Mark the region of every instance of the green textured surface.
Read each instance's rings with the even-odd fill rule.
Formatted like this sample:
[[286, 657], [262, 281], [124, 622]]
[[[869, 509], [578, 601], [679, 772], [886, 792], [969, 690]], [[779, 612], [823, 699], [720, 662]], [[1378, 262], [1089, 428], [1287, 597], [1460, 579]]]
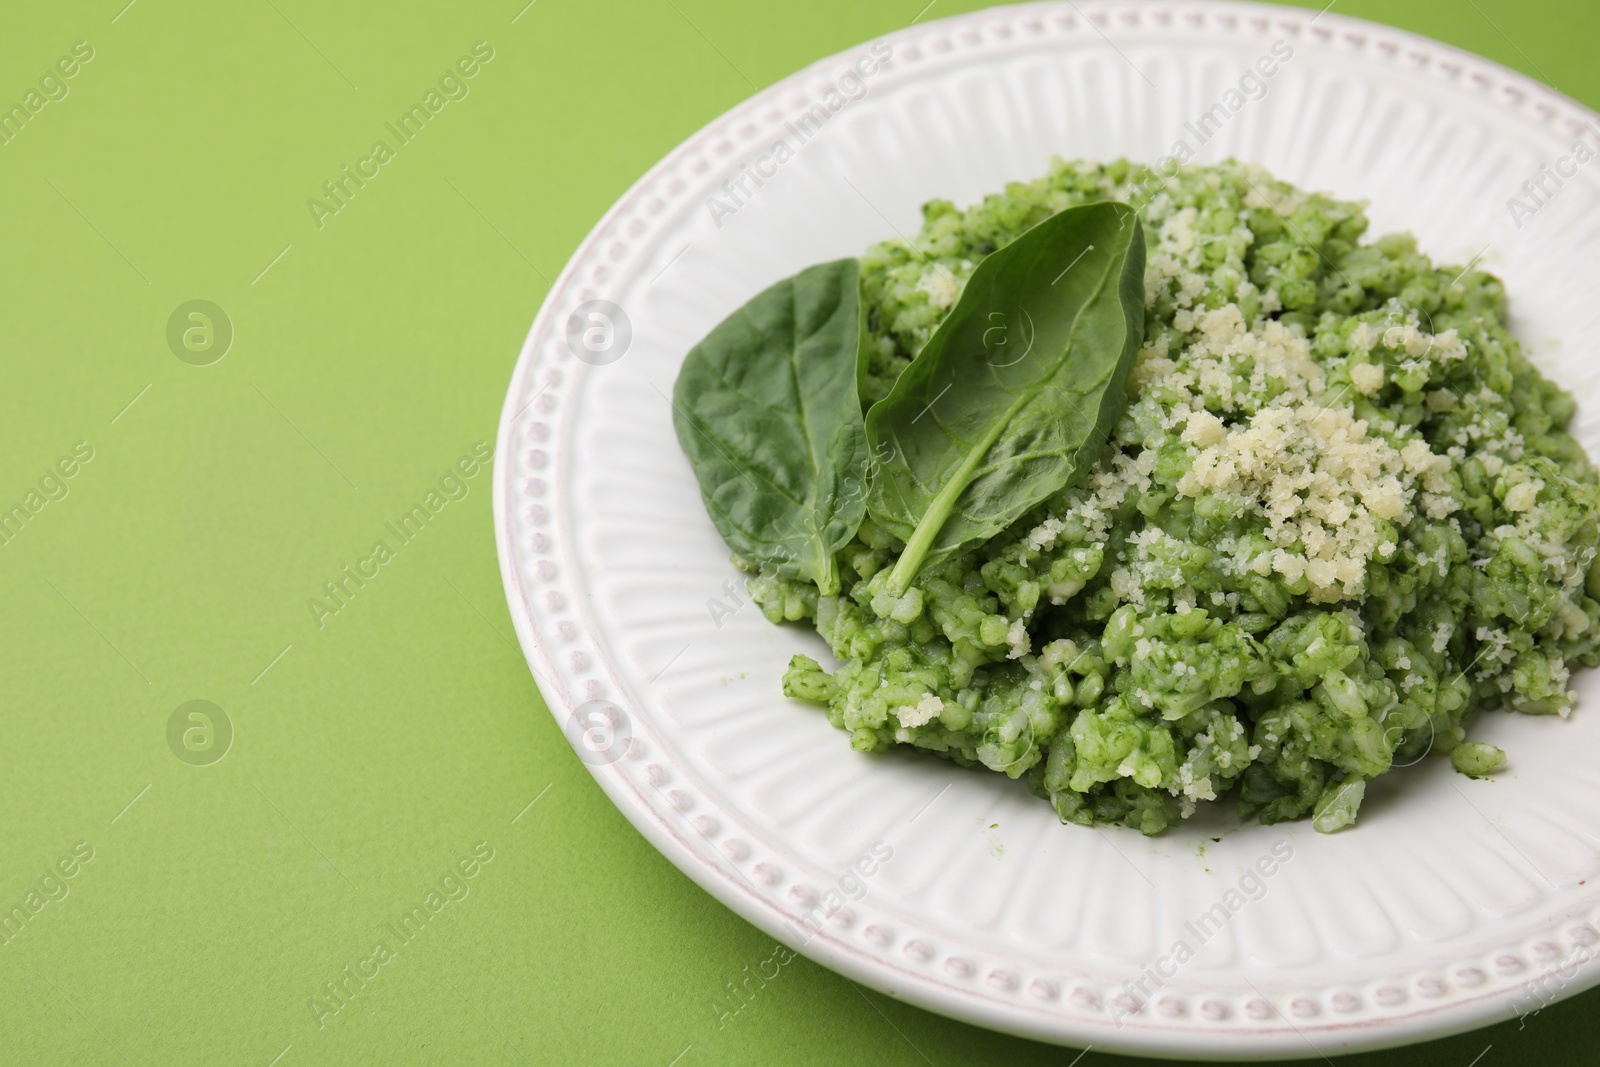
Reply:
[[[1077, 1055], [945, 1020], [863, 990], [801, 958], [720, 1029], [712, 1012], [726, 982], [773, 954], [771, 941], [711, 900], [648, 846], [605, 799], [543, 708], [510, 636], [490, 528], [490, 474], [481, 471], [405, 546], [385, 530], [494, 430], [513, 359], [548, 282], [609, 203], [666, 151], [724, 109], [811, 61], [912, 21], [923, 0], [760, 5], [699, 0], [483, 2], [329, 8], [302, 0], [77, 2], [12, 7], [0, 38], [0, 101], [17, 100], [80, 39], [95, 55], [0, 153], [4, 334], [1, 509], [19, 501], [80, 440], [94, 454], [0, 551], [0, 660], [7, 728], [0, 810], [0, 909], [18, 907], [80, 840], [94, 854], [0, 951], [0, 1062], [11, 1064], [616, 1063], [1065, 1063]], [[1582, 101], [1600, 104], [1600, 68], [1590, 59], [1600, 13], [1545, 0], [1344, 0], [1336, 9], [1430, 34], [1547, 79]], [[1589, 1062], [1583, 1010], [1600, 1003], [1592, 993], [1528, 1020], [1350, 1064], [1452, 1065], [1540, 1062]], [[480, 39], [495, 53], [439, 115], [319, 230], [305, 202]], [[234, 323], [232, 350], [213, 366], [191, 367], [167, 349], [167, 318], [191, 299], [214, 300]], [[214, 701], [234, 726], [232, 751], [209, 767], [183, 763], [168, 746], [168, 718], [189, 700]], [[319, 629], [305, 602], [382, 538], [396, 555]], [[493, 853], [405, 945], [384, 928], [427, 897], [472, 849]], [[316, 1017], [307, 1002], [384, 939], [393, 952], [339, 1014]], [[939, 0], [928, 19], [978, 5]], [[1091, 1050], [1082, 1067], [1124, 1062]]]

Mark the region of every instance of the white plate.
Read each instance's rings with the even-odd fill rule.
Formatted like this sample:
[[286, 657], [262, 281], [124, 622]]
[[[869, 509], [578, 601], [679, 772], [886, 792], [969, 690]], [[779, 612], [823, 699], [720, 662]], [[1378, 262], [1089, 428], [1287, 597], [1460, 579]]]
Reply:
[[[1130, 831], [1065, 826], [1021, 784], [928, 758], [860, 756], [817, 710], [782, 698], [779, 679], [791, 653], [823, 651], [814, 633], [770, 625], [747, 603], [674, 437], [668, 399], [683, 353], [725, 315], [777, 278], [918, 226], [918, 205], [935, 196], [963, 202], [1044, 172], [1049, 156], [1157, 159], [1210, 107], [1278, 40], [1294, 53], [1197, 153], [1202, 163], [1233, 155], [1263, 163], [1287, 181], [1371, 202], [1372, 234], [1409, 228], [1434, 257], [1463, 263], [1478, 254], [1507, 281], [1518, 331], [1539, 365], [1580, 394], [1582, 440], [1599, 456], [1600, 161], [1583, 168], [1518, 229], [1506, 201], [1569, 149], [1593, 114], [1522, 76], [1419, 37], [1331, 14], [1220, 1], [1107, 5], [1083, 1], [986, 10], [890, 34], [891, 63], [857, 82], [841, 79], [869, 46], [822, 61], [752, 97], [678, 147], [619, 200], [572, 258], [534, 323], [512, 380], [500, 432], [494, 508], [504, 583], [521, 642], [545, 699], [620, 810], [678, 867], [750, 922], [855, 980], [941, 1013], [1042, 1040], [1139, 1053], [1229, 1058], [1322, 1054], [1405, 1043], [1487, 1024], [1595, 984], [1600, 913], [1600, 736], [1594, 675], [1579, 678], [1586, 706], [1566, 722], [1489, 713], [1473, 733], [1508, 750], [1511, 766], [1491, 783], [1467, 780], [1437, 758], [1380, 780], [1353, 831], [1321, 837], [1304, 824], [1234, 829], [1223, 812], [1197, 818], [1152, 840]], [[575, 360], [566, 335], [576, 308], [594, 299], [625, 308], [610, 349]], [[825, 892], [857, 889], [849, 869], [879, 841], [894, 854], [860, 881], [866, 892], [809, 936], [790, 926]], [[1251, 899], [1226, 894], [1276, 844], [1294, 851]], [[723, 208], [707, 201], [748, 162], [768, 175]], [[792, 123], [816, 103], [827, 118], [804, 144]], [[1180, 939], [1199, 952], [1180, 967], [1164, 957]], [[760, 162], [780, 139], [793, 158]], [[1229, 916], [1195, 930], [1218, 901]], [[605, 736], [606, 709], [617, 708], [618, 736]]]

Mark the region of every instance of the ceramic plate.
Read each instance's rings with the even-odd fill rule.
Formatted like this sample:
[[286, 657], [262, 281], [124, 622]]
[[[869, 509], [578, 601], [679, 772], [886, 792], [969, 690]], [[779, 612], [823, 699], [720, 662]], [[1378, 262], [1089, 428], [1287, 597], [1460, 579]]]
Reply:
[[[1020, 783], [907, 754], [875, 759], [853, 752], [817, 709], [783, 699], [779, 679], [792, 653], [826, 654], [814, 633], [770, 625], [749, 602], [675, 440], [668, 398], [686, 349], [758, 290], [802, 268], [917, 229], [920, 203], [938, 196], [964, 203], [1045, 170], [1050, 156], [1156, 160], [1184, 142], [1198, 161], [1247, 158], [1302, 186], [1369, 201], [1373, 234], [1408, 229], [1439, 260], [1485, 263], [1508, 283], [1516, 330], [1536, 362], [1580, 396], [1580, 437], [1600, 456], [1600, 210], [1600, 162], [1577, 164], [1571, 148], [1600, 136], [1593, 114], [1523, 76], [1425, 39], [1329, 13], [1225, 2], [1079, 3], [1003, 7], [915, 26], [818, 63], [753, 96], [675, 149], [617, 202], [571, 260], [536, 318], [514, 373], [500, 428], [494, 511], [505, 587], [522, 646], [547, 702], [599, 782], [632, 823], [679, 868], [751, 923], [854, 980], [941, 1013], [1040, 1040], [1128, 1052], [1218, 1058], [1307, 1056], [1406, 1043], [1495, 1022], [1595, 984], [1599, 931], [1600, 781], [1600, 677], [1580, 676], [1581, 709], [1567, 721], [1488, 713], [1472, 736], [1504, 747], [1512, 762], [1494, 781], [1471, 781], [1434, 758], [1380, 779], [1352, 831], [1323, 837], [1304, 824], [1240, 827], [1224, 812], [1207, 813], [1151, 840], [1129, 830], [1065, 826]], [[1545, 164], [1564, 174], [1535, 200], [1522, 188]]]

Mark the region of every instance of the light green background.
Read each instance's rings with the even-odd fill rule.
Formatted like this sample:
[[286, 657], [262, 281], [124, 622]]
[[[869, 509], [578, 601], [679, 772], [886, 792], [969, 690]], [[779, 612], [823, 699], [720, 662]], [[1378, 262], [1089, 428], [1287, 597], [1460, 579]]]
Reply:
[[[511, 640], [490, 523], [490, 474], [482, 473], [320, 630], [305, 605], [480, 440], [492, 441], [508, 374], [531, 317], [565, 259], [612, 200], [673, 145], [728, 107], [807, 63], [911, 22], [924, 0], [766, 4], [674, 0], [493, 2], [326, 7], [308, 0], [79, 0], [8, 7], [0, 27], [0, 104], [18, 100], [78, 39], [95, 56], [0, 154], [1, 510], [18, 501], [79, 440], [95, 455], [0, 553], [0, 662], [5, 718], [0, 814], [0, 913], [15, 907], [80, 840], [95, 855], [0, 953], [0, 1061], [9, 1064], [645, 1063], [1071, 1064], [1074, 1053], [992, 1034], [891, 1001], [799, 959], [721, 1030], [710, 1007], [727, 982], [769, 957], [773, 943], [682, 877], [625, 823], [568, 748]], [[1336, 9], [1413, 28], [1549, 79], [1579, 100], [1600, 104], [1599, 12], [1545, 0], [1343, 0]], [[478, 39], [495, 50], [469, 89], [319, 230], [305, 204]], [[1530, 1020], [1352, 1064], [1470, 1063], [1581, 1062], [1589, 994]], [[494, 858], [322, 1028], [307, 1000], [387, 934], [480, 841]], [[226, 358], [202, 368], [175, 359], [164, 338], [169, 314], [196, 297], [220, 304], [237, 332]], [[220, 705], [237, 735], [222, 761], [197, 768], [175, 758], [165, 732], [174, 708], [196, 698]], [[977, 5], [939, 0], [928, 19]], [[1083, 1067], [1126, 1062], [1091, 1050]]]

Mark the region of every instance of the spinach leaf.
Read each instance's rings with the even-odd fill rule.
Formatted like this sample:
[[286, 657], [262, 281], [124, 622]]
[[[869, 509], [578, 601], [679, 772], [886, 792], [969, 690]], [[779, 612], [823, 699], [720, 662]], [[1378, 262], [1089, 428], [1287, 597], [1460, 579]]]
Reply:
[[877, 465], [867, 506], [876, 523], [907, 543], [887, 581], [891, 592], [903, 593], [924, 563], [946, 559], [997, 533], [1050, 496], [1077, 481], [1094, 462], [1126, 404], [1126, 379], [1144, 336], [1144, 240], [1136, 212], [1122, 203], [1106, 202], [1062, 210], [981, 261], [955, 307], [886, 397], [867, 412], [867, 436]]
[[854, 535], [866, 511], [866, 442], [857, 384], [866, 319], [859, 291], [859, 261], [844, 259], [814, 266], [761, 292], [720, 324], [687, 355], [674, 389], [674, 426], [694, 469], [708, 513], [729, 547], [747, 563], [783, 576], [814, 581], [824, 595], [835, 595], [841, 586], [834, 554]]

